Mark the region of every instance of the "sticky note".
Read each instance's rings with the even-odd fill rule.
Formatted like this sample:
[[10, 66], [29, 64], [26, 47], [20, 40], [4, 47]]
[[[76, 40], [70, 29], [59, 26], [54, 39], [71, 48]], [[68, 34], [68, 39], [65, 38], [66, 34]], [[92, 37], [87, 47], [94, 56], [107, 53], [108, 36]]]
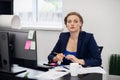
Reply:
[[29, 50], [31, 45], [31, 41], [29, 40], [27, 40], [25, 44], [25, 49], [28, 50]]
[[30, 48], [31, 50], [35, 50], [35, 41], [31, 41], [31, 47]]
[[30, 30], [28, 34], [28, 39], [33, 39], [34, 34], [34, 30]]

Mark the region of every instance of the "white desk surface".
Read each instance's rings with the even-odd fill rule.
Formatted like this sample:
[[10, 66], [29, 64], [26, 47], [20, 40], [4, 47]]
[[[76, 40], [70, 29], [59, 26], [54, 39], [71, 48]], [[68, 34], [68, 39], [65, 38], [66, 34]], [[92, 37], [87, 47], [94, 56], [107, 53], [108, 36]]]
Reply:
[[26, 70], [26, 72], [21, 73], [16, 76], [21, 77], [25, 77], [26, 73], [27, 75], [27, 77], [30, 78], [35, 78], [35, 76], [39, 74], [44, 73], [44, 71], [37, 70], [24, 67], [19, 66], [17, 65], [13, 65], [12, 70], [11, 68], [12, 72], [18, 72], [24, 70]]
[[[47, 79], [49, 80], [50, 78], [50, 80], [54, 78], [55, 79], [63, 76], [69, 73], [70, 71], [69, 70], [64, 68], [65, 67], [59, 66], [54, 68], [49, 70], [49, 71], [46, 72], [38, 70], [28, 68], [17, 66], [19, 65], [13, 65], [12, 70], [14, 72], [23, 71], [21, 70], [25, 70], [27, 71], [17, 75], [19, 77], [25, 77], [26, 73], [28, 78], [36, 79], [43, 78], [44, 80]], [[100, 67], [89, 67], [85, 68], [84, 67], [80, 68], [79, 72], [80, 70], [80, 74], [93, 73], [98, 73], [105, 74], [106, 72]], [[60, 70], [66, 70], [64, 72]], [[66, 66], [69, 68], [69, 65]]]

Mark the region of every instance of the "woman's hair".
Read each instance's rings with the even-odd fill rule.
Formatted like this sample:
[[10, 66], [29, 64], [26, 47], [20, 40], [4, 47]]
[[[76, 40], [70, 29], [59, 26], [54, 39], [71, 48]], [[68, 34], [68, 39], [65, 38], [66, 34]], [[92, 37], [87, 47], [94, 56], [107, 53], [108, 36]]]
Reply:
[[80, 20], [82, 23], [83, 25], [83, 19], [81, 15], [79, 13], [75, 12], [71, 12], [69, 13], [68, 13], [64, 19], [64, 23], [66, 26], [67, 22], [67, 18], [71, 15], [75, 15], [78, 16]]

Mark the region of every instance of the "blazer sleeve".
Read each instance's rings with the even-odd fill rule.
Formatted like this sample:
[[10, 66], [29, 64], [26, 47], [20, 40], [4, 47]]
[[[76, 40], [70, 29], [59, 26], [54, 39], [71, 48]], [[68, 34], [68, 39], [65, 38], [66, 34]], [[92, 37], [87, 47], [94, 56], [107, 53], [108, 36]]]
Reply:
[[58, 53], [62, 52], [61, 47], [61, 37], [62, 33], [61, 35], [60, 33], [59, 38], [55, 46], [51, 52], [48, 56], [48, 60], [50, 64], [51, 63], [53, 59], [56, 55], [55, 52]]
[[83, 60], [85, 60], [85, 65], [90, 66], [100, 66], [102, 63], [101, 57], [101, 53], [100, 52], [97, 44], [93, 35], [94, 34], [91, 34], [89, 39], [88, 42], [87, 48], [88, 50], [88, 54], [89, 56]]

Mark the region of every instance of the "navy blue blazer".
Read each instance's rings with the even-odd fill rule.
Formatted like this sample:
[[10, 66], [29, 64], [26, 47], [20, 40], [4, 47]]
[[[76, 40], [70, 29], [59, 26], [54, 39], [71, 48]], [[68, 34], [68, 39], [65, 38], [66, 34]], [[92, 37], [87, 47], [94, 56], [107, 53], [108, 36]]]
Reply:
[[[77, 48], [77, 55], [76, 57], [80, 59], [84, 59], [85, 63], [84, 67], [85, 66], [100, 66], [102, 64], [101, 55], [97, 44], [92, 33], [88, 33], [84, 31], [81, 31], [79, 34]], [[53, 57], [57, 55], [53, 52], [59, 53], [63, 53], [65, 52], [68, 40], [69, 40], [70, 34], [69, 32], [64, 32], [62, 33], [61, 33], [57, 42], [55, 46], [51, 52], [48, 56], [49, 63], [50, 62], [52, 62]], [[61, 64], [69, 65], [65, 63], [63, 59], [63, 63]]]

